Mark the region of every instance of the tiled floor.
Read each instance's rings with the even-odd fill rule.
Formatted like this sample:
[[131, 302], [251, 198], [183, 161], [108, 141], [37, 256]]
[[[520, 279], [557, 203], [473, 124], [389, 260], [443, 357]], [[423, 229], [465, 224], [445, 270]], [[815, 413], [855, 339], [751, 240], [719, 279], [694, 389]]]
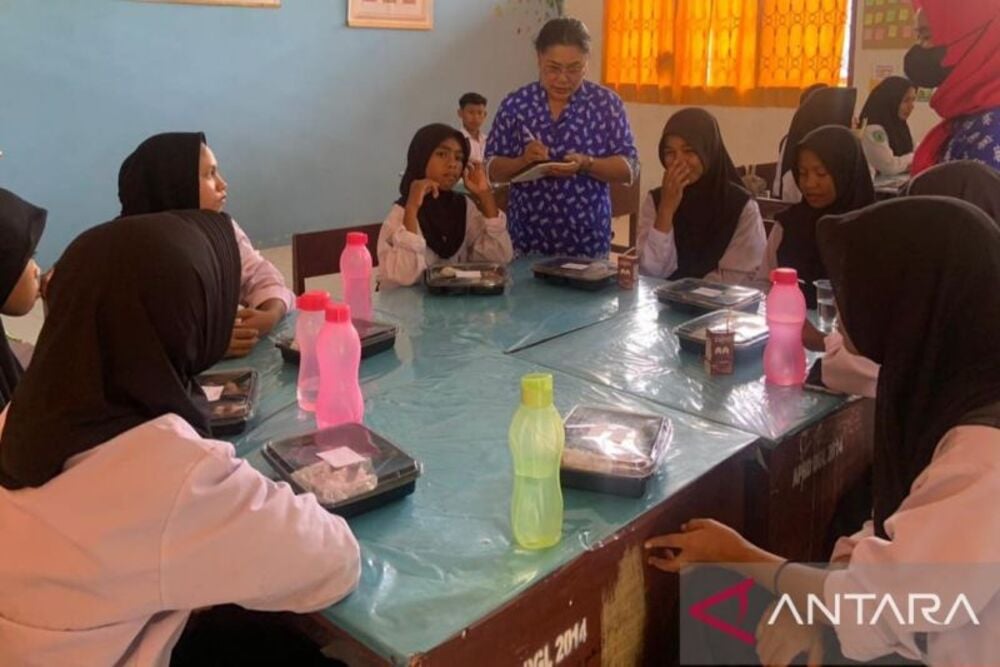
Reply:
[[[42, 305], [40, 301], [29, 314], [23, 317], [15, 318], [2, 316], [4, 329], [10, 337], [32, 343], [36, 341], [43, 322]], [[261, 253], [279, 269], [285, 278], [286, 283], [290, 285], [292, 281], [291, 260], [291, 245], [261, 249]], [[325, 289], [336, 297], [340, 295], [340, 281], [339, 276], [329, 276], [307, 280], [307, 289]], [[614, 241], [624, 243], [628, 232], [628, 218], [617, 218], [614, 222]]]

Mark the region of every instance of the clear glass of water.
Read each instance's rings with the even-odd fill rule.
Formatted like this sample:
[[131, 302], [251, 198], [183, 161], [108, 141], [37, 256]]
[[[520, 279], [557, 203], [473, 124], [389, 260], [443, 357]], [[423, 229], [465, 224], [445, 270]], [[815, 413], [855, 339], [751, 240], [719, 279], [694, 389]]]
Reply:
[[837, 307], [831, 282], [827, 279], [820, 279], [813, 282], [816, 289], [817, 295], [817, 304], [820, 329], [824, 332], [828, 333], [833, 331], [837, 317]]

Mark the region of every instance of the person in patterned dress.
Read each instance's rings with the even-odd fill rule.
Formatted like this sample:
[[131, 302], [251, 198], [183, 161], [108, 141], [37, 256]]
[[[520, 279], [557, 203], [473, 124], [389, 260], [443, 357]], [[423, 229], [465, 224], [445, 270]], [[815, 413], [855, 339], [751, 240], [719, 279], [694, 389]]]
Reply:
[[511, 185], [507, 215], [510, 234], [517, 254], [562, 255], [599, 258], [608, 256], [612, 236], [611, 221], [610, 183], [631, 183], [638, 177], [639, 165], [636, 147], [622, 100], [613, 91], [584, 79], [589, 59], [590, 37], [584, 24], [577, 19], [565, 17], [549, 20], [541, 30], [535, 42], [540, 79], [507, 95], [499, 106], [486, 146], [487, 173], [494, 184], [510, 182], [517, 173], [537, 162], [562, 162], [548, 169], [544, 178]]
[[904, 64], [907, 76], [918, 86], [937, 89], [931, 99], [930, 105], [944, 120], [931, 130], [917, 149], [911, 171], [915, 175], [937, 163], [959, 160], [975, 160], [1000, 171], [1000, 0], [980, 0], [956, 3], [950, 0], [916, 0], [915, 5], [918, 9], [918, 43], [907, 52]]

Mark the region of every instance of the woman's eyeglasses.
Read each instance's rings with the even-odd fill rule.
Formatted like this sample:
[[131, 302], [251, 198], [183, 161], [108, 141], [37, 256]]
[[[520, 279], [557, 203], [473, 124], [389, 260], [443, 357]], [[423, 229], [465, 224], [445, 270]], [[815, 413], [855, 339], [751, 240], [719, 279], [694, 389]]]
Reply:
[[581, 77], [585, 69], [584, 63], [577, 63], [566, 66], [551, 63], [547, 63], [542, 66], [542, 71], [545, 76], [549, 78], [556, 79], [564, 75], [570, 79], [575, 79]]

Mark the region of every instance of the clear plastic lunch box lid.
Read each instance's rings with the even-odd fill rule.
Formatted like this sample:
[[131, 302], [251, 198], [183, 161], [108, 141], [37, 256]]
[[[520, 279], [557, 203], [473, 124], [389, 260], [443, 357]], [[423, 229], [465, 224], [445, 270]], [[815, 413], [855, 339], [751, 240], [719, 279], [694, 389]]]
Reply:
[[209, 415], [214, 424], [223, 424], [248, 420], [253, 416], [254, 411], [255, 387], [257, 379], [257, 372], [251, 369], [237, 369], [239, 370], [211, 372], [198, 375], [197, 381], [208, 399]]
[[534, 264], [532, 268], [534, 272], [554, 276], [585, 282], [592, 281], [602, 281], [618, 274], [617, 267], [612, 265], [606, 260], [600, 260], [587, 258], [557, 257]]
[[506, 266], [498, 263], [455, 263], [453, 264], [442, 264], [428, 267], [425, 272], [425, 283], [430, 287], [463, 289], [466, 288], [495, 288], [505, 286], [508, 276]]
[[733, 310], [719, 310], [700, 316], [676, 327], [673, 331], [679, 338], [694, 342], [702, 346], [706, 342], [708, 330], [719, 331], [728, 329], [734, 333], [734, 344], [737, 349], [755, 346], [767, 340], [769, 335], [769, 331], [765, 316]]
[[684, 278], [656, 288], [657, 296], [662, 300], [716, 310], [728, 308], [741, 308], [760, 301], [763, 295], [760, 290], [742, 286], [721, 284], [694, 278]]
[[323, 507], [335, 507], [373, 496], [413, 481], [420, 475], [421, 467], [419, 463], [391, 442], [360, 424], [344, 424], [303, 435], [267, 443], [263, 453], [283, 478], [302, 491], [314, 493]]
[[562, 462], [562, 469], [582, 472], [636, 478], [646, 477], [653, 473], [672, 440], [672, 422], [666, 417], [600, 407], [576, 406], [564, 420], [565, 444]]

